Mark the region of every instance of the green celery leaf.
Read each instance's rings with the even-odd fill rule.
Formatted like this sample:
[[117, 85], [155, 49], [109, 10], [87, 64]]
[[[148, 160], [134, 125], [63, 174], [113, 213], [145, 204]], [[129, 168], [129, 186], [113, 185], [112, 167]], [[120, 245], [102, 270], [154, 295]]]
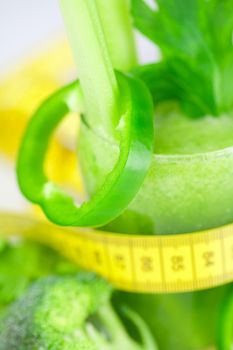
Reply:
[[213, 60], [212, 54], [207, 44], [206, 35], [207, 37], [206, 26], [206, 18], [204, 14], [205, 9], [204, 5], [205, 1], [201, 0], [158, 0], [158, 10], [153, 10], [142, 0], [133, 0], [132, 4], [133, 4], [132, 10], [136, 27], [157, 44], [158, 44], [162, 52], [164, 57], [172, 57], [176, 56], [185, 58], [189, 57], [190, 60], [195, 61], [198, 57], [202, 58], [202, 65]]
[[233, 110], [233, 52], [227, 56], [224, 61], [221, 67], [221, 80], [222, 102], [223, 108], [225, 112], [230, 111], [228, 110]]
[[[232, 58], [233, 0], [157, 0], [157, 9], [153, 9], [143, 0], [132, 0], [132, 10], [135, 26], [139, 30], [160, 48], [162, 55], [163, 69], [161, 66], [155, 69], [160, 69], [160, 82], [154, 80], [154, 90], [159, 91], [155, 87], [157, 83], [159, 88], [163, 87], [164, 91], [158, 94], [169, 97], [172, 89], [174, 97], [180, 104], [185, 113], [192, 117], [199, 117], [207, 114], [218, 115], [232, 107], [233, 93], [228, 91], [232, 84], [228, 85], [233, 79], [231, 66]], [[167, 81], [162, 83], [162, 79]], [[158, 76], [157, 72], [154, 77]]]
[[233, 0], [210, 0], [206, 2], [207, 14], [209, 21], [209, 26], [212, 36], [212, 49], [214, 53], [219, 69], [220, 80], [221, 108], [225, 112], [232, 110], [233, 106], [233, 39], [232, 41], [233, 33]]
[[161, 61], [157, 63], [139, 67], [132, 72], [134, 74], [145, 82], [151, 92], [155, 104], [162, 102], [171, 100], [178, 101], [183, 110], [189, 116], [194, 117], [198, 117], [204, 114], [209, 114], [209, 106], [211, 106], [211, 110], [217, 113], [217, 107], [211, 91], [210, 81], [204, 79], [201, 86], [199, 81], [202, 80], [202, 76], [198, 70], [194, 73], [192, 80], [192, 84], [190, 84], [190, 77], [193, 73], [193, 71], [187, 63], [178, 58]]
[[210, 0], [206, 2], [206, 7], [207, 15], [208, 19], [209, 29], [211, 33], [212, 41], [212, 48], [216, 57], [217, 57], [220, 62], [225, 60], [226, 56], [225, 54], [232, 53], [233, 49], [232, 41], [233, 21], [233, 0]]

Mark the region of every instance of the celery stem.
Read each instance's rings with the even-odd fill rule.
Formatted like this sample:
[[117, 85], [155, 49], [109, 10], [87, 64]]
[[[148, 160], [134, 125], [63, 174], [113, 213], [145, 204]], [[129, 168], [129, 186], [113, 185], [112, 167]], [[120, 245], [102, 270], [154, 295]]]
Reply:
[[88, 124], [96, 131], [107, 137], [113, 135], [114, 131], [114, 122], [117, 118], [118, 87], [106, 41], [105, 36], [98, 11], [96, 0], [60, 0], [61, 6], [68, 35], [71, 46], [77, 66], [80, 80], [84, 95], [84, 100]]
[[114, 68], [124, 71], [128, 71], [137, 64], [136, 50], [135, 45], [133, 31], [133, 27], [131, 22], [130, 9], [130, 0], [97, 0], [96, 2], [103, 27], [108, 47], [112, 60]]

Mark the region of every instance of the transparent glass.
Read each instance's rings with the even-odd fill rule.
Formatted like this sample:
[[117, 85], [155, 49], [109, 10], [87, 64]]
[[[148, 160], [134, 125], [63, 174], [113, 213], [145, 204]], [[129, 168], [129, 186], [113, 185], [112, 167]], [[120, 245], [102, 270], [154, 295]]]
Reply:
[[[167, 234], [186, 233], [219, 226], [233, 222], [233, 147], [227, 147], [223, 149], [200, 153], [172, 155], [155, 155], [149, 172], [140, 190], [125, 212], [110, 224], [105, 228], [113, 231], [142, 234]], [[229, 285], [208, 290], [189, 293], [171, 294], [144, 294], [118, 293], [116, 300], [120, 299], [128, 303], [144, 317], [158, 341], [160, 350], [193, 350], [208, 349], [216, 343], [216, 330], [219, 311], [225, 293]], [[88, 192], [92, 194], [99, 187], [116, 160], [118, 153], [118, 147], [101, 138], [82, 124], [79, 142], [79, 147], [82, 151], [79, 156]]]

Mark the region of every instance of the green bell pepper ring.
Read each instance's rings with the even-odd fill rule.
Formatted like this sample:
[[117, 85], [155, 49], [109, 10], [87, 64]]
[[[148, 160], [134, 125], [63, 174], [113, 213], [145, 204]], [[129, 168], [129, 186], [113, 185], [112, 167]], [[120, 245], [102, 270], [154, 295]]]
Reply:
[[56, 224], [67, 226], [102, 226], [118, 216], [127, 206], [137, 193], [146, 175], [152, 161], [154, 132], [153, 127], [153, 103], [149, 91], [143, 83], [135, 78], [117, 72], [116, 74], [122, 98], [120, 108], [122, 112], [116, 129], [120, 135], [119, 156], [115, 166], [107, 176], [102, 186], [90, 200], [78, 206], [72, 197], [67, 194], [52, 182], [48, 180], [43, 169], [44, 160], [51, 136], [59, 123], [69, 112], [82, 112], [81, 90], [79, 82], [75, 82], [60, 90], [43, 103], [30, 121], [25, 133], [18, 156], [17, 171], [18, 180], [21, 190], [29, 200], [40, 205], [47, 217]]

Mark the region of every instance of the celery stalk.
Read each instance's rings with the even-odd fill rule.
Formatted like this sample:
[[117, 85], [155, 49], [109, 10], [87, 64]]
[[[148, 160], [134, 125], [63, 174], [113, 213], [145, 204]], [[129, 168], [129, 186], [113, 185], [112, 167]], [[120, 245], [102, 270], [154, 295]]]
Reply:
[[73, 51], [75, 61], [77, 65], [79, 76], [84, 95], [84, 99], [86, 111], [88, 118], [88, 122], [92, 128], [108, 138], [114, 133], [114, 122], [117, 118], [118, 87], [103, 30], [98, 13], [97, 5], [95, 0], [60, 0], [60, 2], [71, 47]]
[[137, 62], [136, 51], [133, 33], [133, 28], [131, 23], [130, 8], [129, 0], [97, 0], [97, 5], [99, 12], [109, 50], [112, 60], [114, 68], [121, 70], [126, 71], [130, 69], [135, 66]]

